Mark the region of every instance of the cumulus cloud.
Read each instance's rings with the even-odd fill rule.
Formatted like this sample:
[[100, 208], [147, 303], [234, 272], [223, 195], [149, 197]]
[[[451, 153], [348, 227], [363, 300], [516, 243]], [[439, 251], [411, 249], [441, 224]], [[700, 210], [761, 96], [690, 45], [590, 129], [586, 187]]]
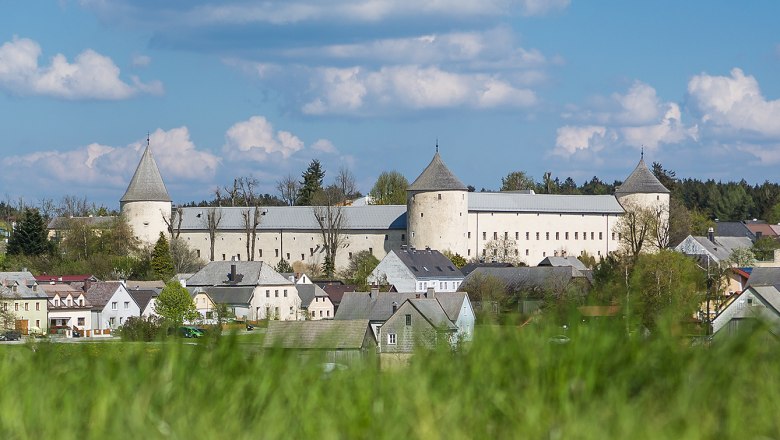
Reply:
[[226, 142], [222, 149], [231, 159], [240, 160], [250, 159], [256, 161], [264, 161], [271, 156], [277, 156], [286, 159], [304, 147], [304, 143], [299, 138], [287, 131], [275, 131], [272, 124], [265, 118], [261, 116], [253, 116], [249, 120], [236, 123], [227, 130], [226, 137]]
[[485, 108], [498, 107], [527, 107], [536, 103], [536, 95], [532, 90], [516, 87], [496, 76], [481, 74], [464, 74], [444, 71], [436, 67], [410, 66], [384, 67], [376, 71], [359, 67], [343, 68], [323, 68], [313, 77], [309, 92], [317, 96], [302, 107], [303, 112], [309, 114], [365, 114], [365, 111], [378, 112], [396, 107], [415, 109], [458, 107]]
[[637, 80], [625, 94], [613, 93], [608, 100], [600, 100], [599, 108], [582, 111], [575, 110], [569, 113], [568, 117], [597, 123], [582, 125], [568, 125], [558, 129], [554, 154], [567, 157], [581, 151], [597, 152], [609, 146], [628, 146], [637, 148], [642, 147], [653, 150], [664, 144], [678, 144], [688, 140], [698, 140], [698, 125], [686, 126], [682, 121], [682, 116], [679, 104], [672, 102], [663, 102], [658, 98], [655, 88]]
[[311, 147], [314, 151], [331, 154], [336, 154], [339, 152], [330, 140], [324, 139], [319, 139], [312, 144]]
[[712, 76], [704, 73], [693, 77], [688, 84], [689, 99], [693, 109], [698, 112], [703, 123], [717, 130], [735, 133], [748, 133], [752, 135], [776, 139], [780, 138], [780, 100], [768, 100], [762, 95], [758, 82], [753, 76], [745, 75], [741, 69], [735, 68], [730, 71], [730, 76]]
[[[119, 147], [94, 143], [68, 151], [45, 151], [3, 158], [2, 163], [6, 171], [4, 178], [9, 179], [23, 178], [30, 183], [30, 176], [57, 184], [82, 185], [122, 188], [127, 185], [146, 145], [146, 139]], [[150, 134], [150, 144], [156, 161], [165, 180], [197, 180], [213, 177], [220, 160], [214, 155], [206, 151], [198, 150], [190, 139], [187, 127], [180, 127], [169, 130], [158, 129]]]
[[132, 59], [132, 65], [136, 67], [145, 67], [151, 64], [151, 57], [144, 55], [135, 55]]
[[51, 58], [51, 63], [47, 66], [40, 66], [37, 61], [41, 54], [41, 46], [31, 39], [14, 37], [11, 41], [0, 46], [0, 87], [10, 93], [25, 95], [40, 95], [73, 100], [83, 99], [116, 100], [129, 98], [138, 93], [162, 93], [163, 88], [160, 82], [143, 83], [136, 77], [131, 78], [132, 84], [127, 83], [120, 79], [120, 70], [110, 58], [88, 49], [77, 55], [73, 62], [69, 62], [64, 55], [58, 54]]

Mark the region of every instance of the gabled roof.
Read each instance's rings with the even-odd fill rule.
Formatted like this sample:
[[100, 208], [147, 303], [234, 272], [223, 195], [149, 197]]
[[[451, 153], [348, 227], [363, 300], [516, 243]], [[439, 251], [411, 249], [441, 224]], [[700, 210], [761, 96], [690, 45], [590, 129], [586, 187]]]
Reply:
[[159, 292], [155, 290], [138, 289], [136, 290], [128, 290], [128, 292], [133, 299], [139, 307], [140, 311], [143, 312], [151, 300], [159, 295]]
[[264, 348], [323, 349], [361, 349], [366, 340], [366, 336], [369, 331], [369, 323], [367, 319], [361, 320], [344, 320], [340, 321], [330, 320], [308, 321], [270, 321], [265, 335]]
[[[187, 279], [187, 286], [247, 286], [270, 285], [289, 285], [293, 283], [281, 275], [277, 272], [269, 265], [261, 261], [217, 261], [209, 263], [199, 271]], [[236, 265], [236, 280], [229, 279], [232, 265]]]
[[459, 270], [466, 276], [476, 269], [480, 267], [515, 267], [511, 263], [491, 262], [473, 262], [467, 264]]
[[146, 201], [155, 201], [170, 202], [171, 200], [148, 144], [126, 191], [119, 202]]
[[[335, 320], [368, 319], [371, 321], [386, 321], [393, 313], [393, 307], [394, 303], [398, 307], [407, 300], [425, 296], [425, 293], [404, 292], [406, 293], [391, 292], [372, 294], [364, 292], [346, 292], [343, 296], [340, 304], [334, 318]], [[458, 308], [463, 302], [458, 303], [458, 298], [463, 298], [464, 292], [437, 292], [432, 299], [440, 301], [450, 309], [453, 303], [457, 303]], [[454, 301], [446, 297], [455, 297]]]
[[665, 187], [660, 182], [647, 167], [642, 157], [634, 170], [624, 182], [615, 191], [616, 194], [640, 193], [670, 193], [670, 191]]
[[570, 266], [554, 267], [537, 266], [535, 267], [510, 267], [506, 268], [480, 267], [471, 272], [464, 280], [463, 285], [466, 285], [474, 279], [483, 276], [489, 276], [494, 277], [503, 283], [508, 290], [517, 291], [530, 291], [547, 288], [551, 282], [556, 282], [562, 280], [583, 279], [589, 281], [588, 275]]
[[435, 298], [439, 303], [449, 319], [453, 322], [457, 320], [464, 302], [467, 300], [468, 294], [465, 292], [453, 292], [455, 293], [442, 294], [440, 293], [436, 294]]
[[308, 308], [311, 303], [315, 297], [328, 297], [328, 294], [321, 288], [315, 284], [297, 284], [296, 286], [299, 296], [301, 300], [301, 308]]
[[449, 318], [437, 300], [432, 298], [408, 299], [408, 301], [412, 306], [418, 310], [423, 317], [430, 322], [432, 326], [438, 329], [457, 330], [457, 328]]
[[36, 281], [40, 283], [65, 283], [93, 281], [99, 281], [94, 275], [47, 275], [43, 275], [35, 276]]
[[762, 286], [780, 286], [780, 267], [754, 267], [751, 272], [745, 287]]
[[467, 191], [467, 187], [454, 175], [444, 163], [437, 151], [429, 164], [417, 178], [408, 188], [408, 191], [423, 191], [450, 190]]
[[353, 292], [357, 290], [357, 285], [351, 285], [331, 283], [316, 283], [326, 292], [334, 306], [338, 306], [341, 302], [343, 296], [345, 292]]
[[468, 212], [517, 212], [546, 213], [621, 214], [625, 211], [613, 195], [570, 195], [548, 194], [529, 194], [513, 192], [473, 192], [468, 194]]
[[755, 236], [751, 230], [741, 221], [717, 221], [714, 228], [716, 237], [747, 237], [754, 241]]
[[572, 256], [563, 257], [557, 256], [551, 256], [543, 259], [537, 266], [569, 267], [573, 267], [578, 270], [583, 271], [588, 270], [586, 266], [576, 257]]
[[396, 255], [402, 263], [406, 266], [416, 279], [428, 279], [430, 278], [438, 280], [451, 279], [462, 279], [463, 275], [461, 271], [455, 267], [451, 261], [438, 250], [424, 249], [423, 250], [407, 248], [408, 249], [392, 250], [390, 252]]
[[117, 290], [122, 286], [122, 282], [96, 282], [91, 284], [85, 293], [86, 300], [96, 307], [105, 307], [105, 306]]
[[724, 261], [730, 257], [734, 250], [741, 248], [749, 248], [753, 245], [749, 237], [717, 236], [714, 237], [714, 242], [710, 241], [708, 237], [696, 236], [689, 236], [675, 248], [677, 250], [688, 255], [694, 255], [701, 254], [701, 252], [696, 252], [690, 246], [691, 240], [710, 255], [719, 261]]

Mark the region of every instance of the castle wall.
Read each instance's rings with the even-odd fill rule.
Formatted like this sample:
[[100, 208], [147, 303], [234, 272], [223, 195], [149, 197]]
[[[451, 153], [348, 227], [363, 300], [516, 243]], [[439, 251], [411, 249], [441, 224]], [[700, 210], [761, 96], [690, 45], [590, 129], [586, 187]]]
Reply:
[[619, 236], [613, 231], [620, 216], [609, 214], [524, 213], [516, 212], [470, 212], [468, 216], [468, 246], [466, 254], [461, 254], [468, 259], [480, 258], [490, 262], [492, 256], [484, 248], [492, 240], [500, 240], [506, 238], [515, 242], [515, 246], [507, 250], [521, 261], [531, 266], [535, 266], [547, 256], [580, 256], [584, 251], [598, 259], [619, 248]]
[[410, 192], [408, 196], [407, 227], [410, 246], [422, 249], [427, 247], [441, 251], [450, 251], [465, 255], [467, 248], [468, 212], [468, 193], [464, 191], [427, 191], [423, 192]]

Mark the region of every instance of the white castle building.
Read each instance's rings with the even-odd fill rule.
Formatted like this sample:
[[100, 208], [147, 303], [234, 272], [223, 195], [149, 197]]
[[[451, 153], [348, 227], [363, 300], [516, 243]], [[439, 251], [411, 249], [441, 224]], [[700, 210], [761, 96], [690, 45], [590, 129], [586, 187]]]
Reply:
[[[492, 260], [485, 247], [492, 240], [504, 240], [513, 246], [505, 251], [514, 253], [515, 259], [534, 266], [547, 256], [576, 256], [586, 253], [596, 257], [605, 256], [619, 247], [619, 239], [615, 227], [628, 206], [658, 207], [668, 214], [669, 192], [650, 171], [642, 158], [632, 173], [613, 195], [560, 195], [536, 194], [532, 191], [510, 192], [468, 192], [467, 187], [448, 169], [437, 150], [430, 163], [408, 188], [406, 205], [347, 206], [343, 208], [346, 222], [343, 233], [346, 237], [345, 246], [336, 253], [336, 268], [346, 267], [352, 255], [367, 249], [380, 260], [390, 251], [404, 246], [452, 251], [470, 259]], [[209, 260], [211, 245], [208, 218], [218, 212], [219, 221], [214, 238], [214, 260], [261, 260], [273, 265], [284, 259], [291, 263], [321, 264], [324, 259], [321, 231], [311, 206], [280, 207], [180, 207], [181, 221], [174, 219], [173, 224], [180, 237], [205, 260]], [[145, 243], [155, 243], [161, 231], [168, 232], [166, 220], [171, 216], [171, 201], [148, 145], [120, 205], [135, 234]], [[260, 221], [255, 237], [254, 256], [247, 255], [247, 240], [253, 237], [247, 233], [244, 219], [246, 214], [254, 215], [255, 209], [260, 211]]]

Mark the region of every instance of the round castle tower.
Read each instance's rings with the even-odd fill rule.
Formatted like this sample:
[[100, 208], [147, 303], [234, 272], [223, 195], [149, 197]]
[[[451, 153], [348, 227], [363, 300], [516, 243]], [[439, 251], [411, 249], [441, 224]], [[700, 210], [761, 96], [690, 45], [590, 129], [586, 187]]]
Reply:
[[421, 249], [428, 247], [440, 251], [448, 250], [465, 256], [467, 252], [468, 210], [468, 189], [448, 168], [441, 159], [438, 148], [431, 162], [414, 182], [407, 188], [407, 232], [410, 246]]
[[633, 207], [645, 208], [654, 210], [661, 209], [661, 217], [664, 221], [668, 221], [670, 198], [670, 192], [653, 174], [648, 168], [645, 163], [642, 155], [639, 162], [635, 169], [623, 183], [615, 191], [615, 196], [624, 209], [630, 209]]
[[124, 195], [120, 200], [120, 212], [126, 219], [136, 237], [144, 244], [153, 244], [158, 240], [160, 232], [167, 234], [168, 228], [166, 222], [171, 217], [171, 200], [150, 149], [148, 138], [147, 145], [142, 157], [126, 191]]

